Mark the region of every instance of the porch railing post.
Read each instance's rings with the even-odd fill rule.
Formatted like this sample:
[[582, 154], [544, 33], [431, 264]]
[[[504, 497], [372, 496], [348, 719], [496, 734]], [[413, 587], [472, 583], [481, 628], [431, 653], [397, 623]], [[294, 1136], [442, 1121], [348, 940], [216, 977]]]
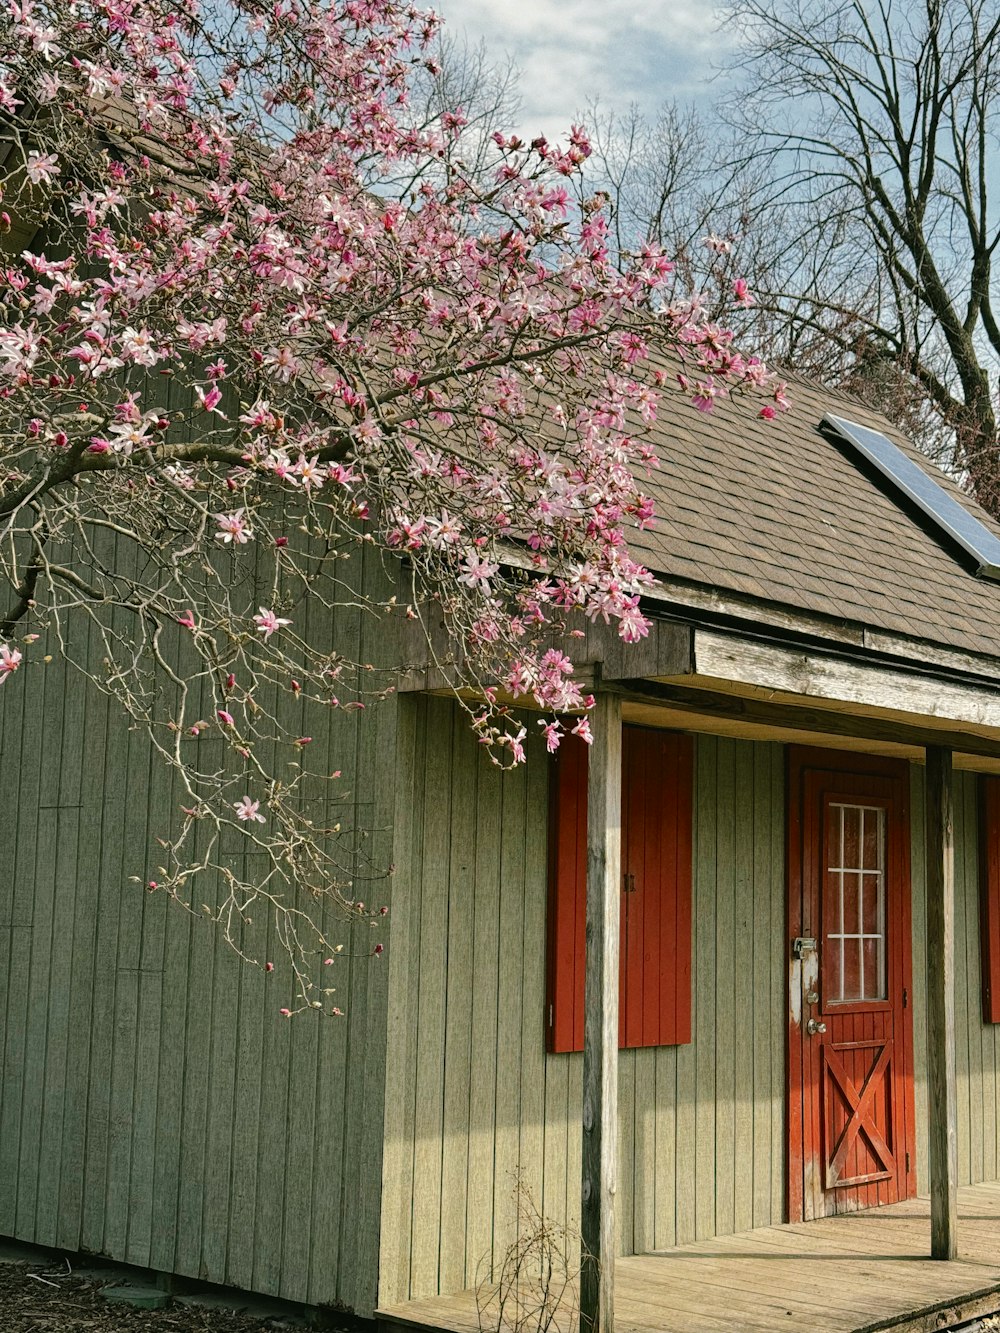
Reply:
[[621, 870], [621, 701], [616, 695], [600, 693], [590, 718], [593, 735], [588, 772], [585, 1016], [583, 1072], [582, 1175], [580, 1318], [581, 1333], [614, 1333], [614, 1284], [617, 1235], [615, 1214], [617, 1133], [619, 938]]
[[931, 1206], [931, 1251], [934, 1259], [957, 1258], [957, 1102], [955, 1045], [954, 864], [952, 781], [952, 751], [941, 746], [926, 747], [926, 812], [927, 960], [927, 1029], [929, 1084], [929, 1151]]

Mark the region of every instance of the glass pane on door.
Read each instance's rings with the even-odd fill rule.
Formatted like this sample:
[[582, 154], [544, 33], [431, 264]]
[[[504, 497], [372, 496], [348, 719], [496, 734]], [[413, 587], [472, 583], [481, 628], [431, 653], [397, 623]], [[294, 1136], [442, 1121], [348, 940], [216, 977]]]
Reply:
[[884, 808], [833, 802], [827, 808], [823, 968], [824, 1004], [885, 1000], [886, 996], [885, 815]]

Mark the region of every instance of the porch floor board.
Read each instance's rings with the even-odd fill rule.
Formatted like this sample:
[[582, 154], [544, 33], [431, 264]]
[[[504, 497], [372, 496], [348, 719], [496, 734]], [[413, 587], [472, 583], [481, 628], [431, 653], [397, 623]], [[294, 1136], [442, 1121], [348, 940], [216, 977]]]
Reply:
[[[959, 1196], [959, 1258], [949, 1264], [928, 1259], [930, 1239], [929, 1201], [925, 1198], [841, 1217], [769, 1227], [618, 1260], [616, 1271], [616, 1333], [797, 1333], [874, 1333], [890, 1329], [897, 1333], [927, 1333], [1000, 1309], [1000, 1181], [961, 1189]], [[459, 1295], [414, 1301], [377, 1312], [386, 1333], [415, 1328], [443, 1333], [480, 1333], [474, 1290]], [[560, 1324], [559, 1333], [572, 1332]]]

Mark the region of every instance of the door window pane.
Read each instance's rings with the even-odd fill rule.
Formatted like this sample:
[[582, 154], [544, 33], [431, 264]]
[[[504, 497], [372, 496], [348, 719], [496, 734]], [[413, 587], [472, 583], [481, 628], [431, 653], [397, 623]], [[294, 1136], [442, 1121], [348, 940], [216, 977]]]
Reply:
[[832, 802], [828, 807], [826, 837], [826, 867], [824, 915], [823, 982], [825, 1003], [845, 1003], [886, 999], [885, 961], [886, 947], [885, 892], [885, 812], [883, 808]]

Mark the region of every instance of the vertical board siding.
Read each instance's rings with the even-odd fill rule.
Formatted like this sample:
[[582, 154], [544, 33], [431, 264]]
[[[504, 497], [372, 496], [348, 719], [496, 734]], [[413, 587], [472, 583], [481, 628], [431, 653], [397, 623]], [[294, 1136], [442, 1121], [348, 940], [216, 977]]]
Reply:
[[[1000, 1090], [1000, 1053], [995, 1025], [983, 1023], [982, 1008], [978, 845], [979, 808], [976, 775], [966, 772], [954, 773], [955, 830], [955, 876], [956, 1042], [959, 1184], [973, 1184], [1000, 1178], [997, 1101]], [[917, 1126], [917, 1184], [924, 1193], [928, 1187], [926, 1016], [926, 914], [923, 829], [925, 784], [923, 768], [911, 767], [912, 800], [914, 1053]]]
[[[183, 794], [137, 730], [130, 731], [119, 708], [58, 659], [45, 666], [35, 657], [0, 692], [0, 762], [13, 779], [0, 833], [0, 1053], [0, 1234], [310, 1303], [337, 1303], [366, 1315], [374, 1311], [378, 1257], [388, 964], [370, 956], [374, 940], [389, 938], [328, 911], [329, 934], [345, 942], [344, 958], [328, 971], [346, 1017], [341, 1020], [282, 1019], [278, 1011], [291, 997], [272, 927], [256, 922], [245, 941], [253, 957], [278, 959], [272, 977], [240, 963], [214, 926], [141, 889], [159, 862], [155, 836], [168, 831]], [[389, 902], [388, 884], [368, 871], [392, 863], [396, 700], [362, 713], [323, 712], [304, 729], [317, 738], [303, 762], [343, 770], [344, 824], [366, 832], [356, 896], [370, 903]], [[374, 659], [352, 611], [325, 630], [342, 651]], [[220, 850], [240, 873], [254, 870], [235, 841]], [[217, 883], [203, 876], [195, 901], [216, 902]], [[479, 950], [496, 952], [485, 922]], [[84, 620], [77, 633], [96, 636]]]
[[[535, 737], [525, 767], [501, 774], [489, 764], [462, 716], [447, 700], [402, 699], [401, 734], [411, 738], [399, 766], [393, 970], [386, 1089], [383, 1243], [379, 1303], [385, 1305], [473, 1286], [502, 1260], [515, 1235], [514, 1180], [518, 1173], [546, 1218], [578, 1225], [582, 1056], [545, 1052], [548, 764]], [[645, 1251], [782, 1219], [784, 1203], [784, 762], [781, 747], [699, 737], [695, 746], [694, 841], [693, 1042], [683, 1046], [624, 1050], [620, 1053], [618, 1214], [622, 1252]]]

